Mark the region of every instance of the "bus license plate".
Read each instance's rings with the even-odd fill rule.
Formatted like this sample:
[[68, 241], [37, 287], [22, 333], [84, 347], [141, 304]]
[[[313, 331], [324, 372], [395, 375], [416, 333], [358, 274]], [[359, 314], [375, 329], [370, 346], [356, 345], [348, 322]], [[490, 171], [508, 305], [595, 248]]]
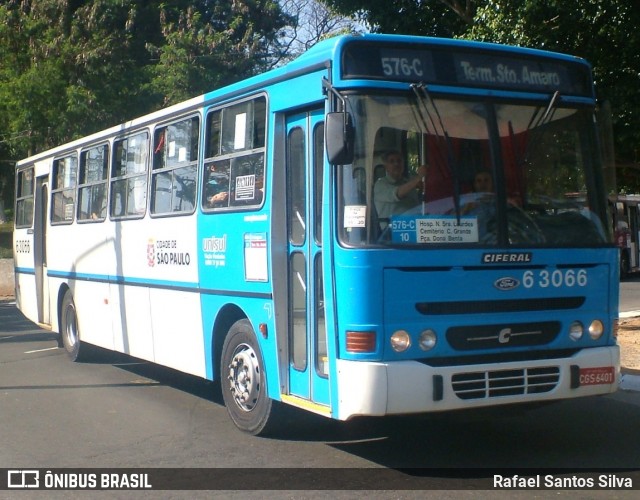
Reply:
[[581, 386], [593, 385], [610, 384], [614, 383], [615, 377], [614, 367], [596, 367], [594, 368], [581, 368], [579, 381]]

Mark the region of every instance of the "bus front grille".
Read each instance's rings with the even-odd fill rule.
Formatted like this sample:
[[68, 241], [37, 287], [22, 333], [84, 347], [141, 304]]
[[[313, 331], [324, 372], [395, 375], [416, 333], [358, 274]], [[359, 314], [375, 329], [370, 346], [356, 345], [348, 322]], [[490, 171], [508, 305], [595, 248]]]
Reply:
[[545, 322], [462, 326], [449, 327], [446, 332], [447, 341], [454, 349], [464, 351], [490, 349], [501, 349], [519, 347], [526, 347], [546, 345], [554, 341], [561, 330], [561, 323], [556, 321]]
[[573, 310], [582, 307], [587, 297], [582, 296], [577, 296], [575, 297], [539, 298], [529, 299], [477, 300], [463, 301], [431, 302], [419, 302], [415, 304], [416, 311], [424, 315], [454, 315], [488, 313], [504, 313], [525, 312], [559, 310]]
[[558, 367], [537, 367], [533, 368], [502, 370], [457, 374], [452, 377], [452, 388], [459, 399], [467, 400], [543, 393], [552, 391], [558, 384], [560, 377], [560, 371]]

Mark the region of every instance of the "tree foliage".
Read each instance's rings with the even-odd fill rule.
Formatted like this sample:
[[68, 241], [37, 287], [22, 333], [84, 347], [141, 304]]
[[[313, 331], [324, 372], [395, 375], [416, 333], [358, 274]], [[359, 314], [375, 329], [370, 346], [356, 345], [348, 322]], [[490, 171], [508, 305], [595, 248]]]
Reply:
[[251, 75], [268, 68], [272, 58], [279, 54], [278, 33], [292, 20], [285, 15], [275, 0], [248, 0], [223, 2], [201, 2], [200, 9], [192, 2], [174, 2], [171, 8], [164, 4], [160, 8], [160, 26], [162, 34], [159, 45], [148, 44], [150, 52], [158, 57], [158, 63], [151, 66], [151, 89], [163, 98], [163, 104], [174, 103]]
[[276, 0], [8, 0], [0, 3], [0, 143], [0, 155], [23, 156], [115, 124], [248, 76], [264, 69], [269, 54], [278, 50], [277, 32], [288, 23]]
[[355, 33], [362, 31], [362, 27], [357, 24], [354, 16], [342, 16], [333, 8], [323, 3], [319, 0], [280, 0], [280, 4], [283, 10], [289, 17], [289, 24], [280, 34], [282, 42], [283, 51], [272, 58], [273, 65], [279, 65], [297, 57], [325, 38], [342, 34]]
[[477, 0], [321, 0], [344, 15], [354, 15], [362, 22], [368, 25], [372, 31], [384, 33], [415, 34], [426, 36], [453, 37], [464, 32], [473, 21]]

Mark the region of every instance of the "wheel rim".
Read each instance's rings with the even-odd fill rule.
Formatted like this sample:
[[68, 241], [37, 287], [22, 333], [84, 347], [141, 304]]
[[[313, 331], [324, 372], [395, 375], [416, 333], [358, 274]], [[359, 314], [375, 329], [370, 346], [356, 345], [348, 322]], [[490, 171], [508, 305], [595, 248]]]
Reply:
[[74, 307], [72, 305], [68, 305], [65, 311], [65, 336], [68, 344], [71, 349], [77, 344], [78, 340], [78, 333], [76, 316]]
[[260, 392], [260, 370], [257, 356], [253, 348], [247, 344], [241, 344], [235, 349], [230, 363], [228, 367], [228, 377], [230, 392], [237, 406], [244, 411], [248, 412], [254, 409], [257, 403]]

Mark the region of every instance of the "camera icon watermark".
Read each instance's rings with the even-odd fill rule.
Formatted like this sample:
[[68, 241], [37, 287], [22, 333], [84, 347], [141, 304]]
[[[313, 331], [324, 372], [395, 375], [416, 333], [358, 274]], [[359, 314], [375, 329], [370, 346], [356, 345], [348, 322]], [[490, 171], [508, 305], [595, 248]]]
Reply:
[[40, 479], [38, 470], [7, 470], [7, 487], [19, 489], [36, 488], [40, 488]]

